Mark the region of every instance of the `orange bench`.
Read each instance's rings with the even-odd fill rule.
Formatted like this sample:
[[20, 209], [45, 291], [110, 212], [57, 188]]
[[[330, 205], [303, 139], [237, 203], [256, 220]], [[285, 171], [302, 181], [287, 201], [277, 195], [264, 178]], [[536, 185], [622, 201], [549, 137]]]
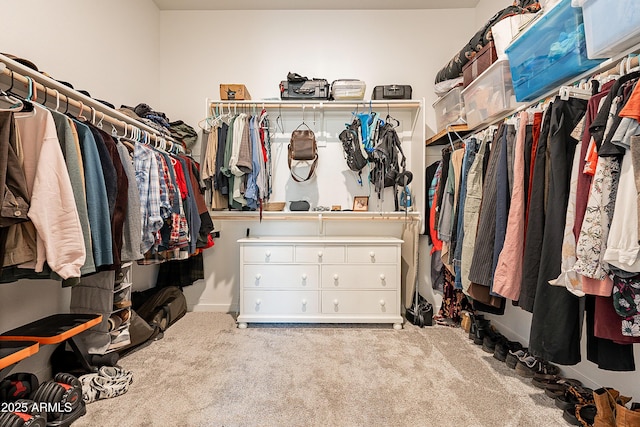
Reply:
[[34, 341], [0, 341], [0, 374], [3, 369], [7, 368], [22, 360], [27, 358], [38, 352], [39, 348], [38, 342]]
[[84, 369], [90, 372], [97, 370], [88, 363], [86, 355], [79, 349], [74, 339], [76, 335], [98, 324], [102, 321], [102, 315], [96, 314], [71, 314], [57, 314], [49, 316], [0, 334], [0, 343], [20, 341], [24, 344], [28, 342], [35, 342], [36, 345], [43, 345], [58, 344], [67, 342], [78, 358]]

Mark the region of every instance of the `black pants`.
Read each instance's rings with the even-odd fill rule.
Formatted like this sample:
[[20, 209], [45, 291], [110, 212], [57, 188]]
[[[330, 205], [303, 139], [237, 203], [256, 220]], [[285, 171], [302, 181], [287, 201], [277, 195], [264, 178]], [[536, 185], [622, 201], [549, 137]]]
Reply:
[[548, 281], [556, 278], [561, 272], [562, 244], [566, 215], [570, 186], [570, 179], [574, 153], [578, 141], [569, 135], [586, 112], [587, 100], [571, 98], [568, 100], [556, 100], [552, 107], [549, 128], [548, 150], [549, 154], [549, 169], [547, 203], [539, 271], [535, 295], [529, 347], [531, 353], [546, 360], [565, 365], [571, 365], [579, 363], [581, 359], [580, 352], [581, 322], [583, 311], [583, 301], [562, 287], [551, 286]]

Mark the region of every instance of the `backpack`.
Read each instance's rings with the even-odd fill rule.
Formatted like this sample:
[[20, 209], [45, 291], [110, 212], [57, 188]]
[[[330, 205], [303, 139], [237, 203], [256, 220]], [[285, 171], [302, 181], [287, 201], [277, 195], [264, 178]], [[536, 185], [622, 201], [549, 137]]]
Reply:
[[[187, 308], [186, 298], [181, 290], [175, 286], [170, 286], [159, 289], [153, 288], [149, 290], [141, 292], [144, 301], [137, 309], [137, 314], [148, 323], [151, 325], [157, 325], [162, 332], [186, 314]], [[136, 291], [132, 297], [139, 298]]]
[[[400, 173], [400, 168], [405, 172], [406, 162], [406, 158], [402, 150], [401, 144], [395, 128], [390, 123], [386, 123], [379, 128], [379, 134], [378, 139], [373, 151], [372, 156], [374, 164], [374, 168], [371, 172], [370, 179], [374, 184], [376, 192], [380, 196], [384, 188], [395, 186], [397, 177]], [[402, 158], [399, 160], [398, 152]]]
[[360, 120], [356, 118], [351, 124], [346, 125], [346, 129], [339, 134], [339, 138], [342, 143], [345, 159], [350, 170], [359, 172], [367, 165], [367, 160], [363, 153], [363, 148], [358, 134], [358, 130], [360, 127]]

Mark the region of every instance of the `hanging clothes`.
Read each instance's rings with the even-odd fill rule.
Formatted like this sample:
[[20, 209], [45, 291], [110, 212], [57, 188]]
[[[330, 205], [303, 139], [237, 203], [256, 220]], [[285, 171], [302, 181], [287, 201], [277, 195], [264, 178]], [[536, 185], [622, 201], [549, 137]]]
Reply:
[[571, 134], [586, 112], [587, 101], [574, 98], [566, 100], [555, 99], [550, 115], [549, 136], [549, 154], [550, 159], [549, 172], [548, 197], [537, 286], [535, 296], [529, 346], [530, 352], [543, 359], [565, 365], [572, 365], [580, 362], [581, 315], [584, 307], [576, 296], [559, 287], [552, 286], [548, 282], [559, 275], [562, 244], [562, 240], [557, 237], [563, 234], [569, 193], [570, 173], [577, 141]]
[[33, 111], [15, 114], [16, 126], [20, 135], [24, 157], [23, 167], [28, 191], [31, 197], [28, 216], [36, 229], [36, 259], [21, 266], [27, 268], [32, 268], [37, 272], [41, 272], [45, 263], [62, 278], [81, 277], [80, 269], [84, 265], [86, 254], [80, 221], [75, 203], [73, 191], [51, 113], [43, 107], [34, 104]]

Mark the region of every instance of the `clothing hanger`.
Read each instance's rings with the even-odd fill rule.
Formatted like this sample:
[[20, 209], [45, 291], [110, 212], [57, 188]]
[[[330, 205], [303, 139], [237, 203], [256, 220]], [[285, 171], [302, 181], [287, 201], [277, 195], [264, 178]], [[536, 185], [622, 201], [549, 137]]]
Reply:
[[99, 121], [96, 125], [99, 129], [103, 129], [103, 121], [105, 117], [105, 116], [104, 112], [101, 112], [102, 115]]
[[21, 111], [24, 106], [23, 101], [14, 95], [11, 91], [14, 85], [14, 77], [12, 69], [11, 71], [11, 84], [10, 88], [6, 91], [0, 91], [0, 100], [10, 104], [8, 108], [0, 108], [0, 111]]

